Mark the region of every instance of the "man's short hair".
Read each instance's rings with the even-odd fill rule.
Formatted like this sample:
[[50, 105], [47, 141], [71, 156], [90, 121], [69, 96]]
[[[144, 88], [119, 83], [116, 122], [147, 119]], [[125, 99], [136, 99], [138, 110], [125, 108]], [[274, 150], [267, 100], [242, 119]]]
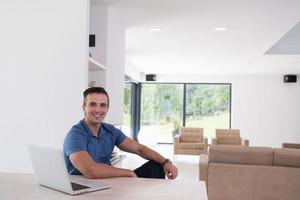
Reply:
[[108, 107], [109, 105], [109, 98], [108, 94], [104, 88], [102, 87], [89, 87], [91, 88], [87, 88], [83, 93], [83, 97], [84, 97], [83, 101], [83, 105], [86, 105], [86, 99], [89, 93], [90, 94], [94, 93], [101, 94], [105, 94], [107, 96], [108, 100]]

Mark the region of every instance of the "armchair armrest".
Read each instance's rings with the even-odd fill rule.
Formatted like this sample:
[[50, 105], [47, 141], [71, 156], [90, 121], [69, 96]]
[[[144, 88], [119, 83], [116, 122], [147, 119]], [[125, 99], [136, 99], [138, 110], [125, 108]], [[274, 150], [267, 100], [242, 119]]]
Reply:
[[175, 143], [179, 143], [179, 135], [176, 135], [174, 138], [174, 143], [177, 142]]
[[241, 138], [241, 145], [248, 146], [249, 146], [249, 140], [247, 139]]
[[174, 138], [174, 146], [173, 144], [174, 148], [174, 153], [177, 153], [178, 146], [179, 140], [179, 135], [176, 135]]
[[215, 138], [212, 138], [212, 145], [217, 145], [217, 138], [213, 137]]
[[200, 155], [199, 168], [199, 180], [201, 181], [205, 181], [207, 186], [208, 176], [208, 155], [202, 154]]
[[208, 150], [208, 138], [206, 137], [203, 138], [203, 142], [205, 145], [204, 154], [207, 154]]

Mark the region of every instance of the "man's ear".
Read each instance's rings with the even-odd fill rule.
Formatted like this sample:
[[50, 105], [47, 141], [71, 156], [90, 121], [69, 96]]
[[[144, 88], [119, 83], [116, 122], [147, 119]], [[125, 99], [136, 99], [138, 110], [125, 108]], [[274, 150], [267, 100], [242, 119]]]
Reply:
[[82, 110], [85, 111], [85, 105], [83, 103], [82, 108]]

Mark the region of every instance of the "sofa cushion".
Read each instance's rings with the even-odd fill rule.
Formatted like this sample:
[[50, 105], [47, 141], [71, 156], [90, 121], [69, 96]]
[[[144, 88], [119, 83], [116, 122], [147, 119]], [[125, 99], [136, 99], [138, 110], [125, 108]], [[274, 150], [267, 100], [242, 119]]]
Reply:
[[229, 145], [213, 145], [210, 147], [209, 154], [209, 162], [225, 163], [234, 164], [238, 164], [259, 165], [272, 165], [273, 163], [273, 149], [269, 147], [249, 147], [245, 146]]
[[217, 137], [225, 135], [231, 135], [235, 136], [240, 137], [240, 130], [238, 129], [216, 129], [216, 137]]
[[296, 167], [300, 168], [300, 149], [296, 149], [280, 148], [275, 148], [274, 151], [274, 165], [277, 166], [281, 166]]
[[206, 146], [206, 144], [202, 143], [179, 143], [178, 146], [178, 148], [185, 149], [204, 149]]
[[241, 138], [238, 136], [227, 134], [229, 135], [225, 135], [219, 136], [217, 138], [217, 144], [224, 144], [237, 145], [241, 145]]
[[289, 148], [300, 149], [300, 143], [282, 143], [282, 148]]
[[195, 143], [202, 143], [203, 141], [203, 128], [181, 128], [180, 138], [180, 142]]

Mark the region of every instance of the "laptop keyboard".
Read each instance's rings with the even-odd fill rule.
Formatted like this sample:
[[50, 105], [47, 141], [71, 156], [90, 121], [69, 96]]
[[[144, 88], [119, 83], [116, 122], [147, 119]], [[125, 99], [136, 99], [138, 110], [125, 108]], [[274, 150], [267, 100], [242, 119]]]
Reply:
[[83, 185], [77, 183], [71, 182], [71, 184], [73, 191], [77, 191], [78, 190], [90, 188], [90, 187]]

